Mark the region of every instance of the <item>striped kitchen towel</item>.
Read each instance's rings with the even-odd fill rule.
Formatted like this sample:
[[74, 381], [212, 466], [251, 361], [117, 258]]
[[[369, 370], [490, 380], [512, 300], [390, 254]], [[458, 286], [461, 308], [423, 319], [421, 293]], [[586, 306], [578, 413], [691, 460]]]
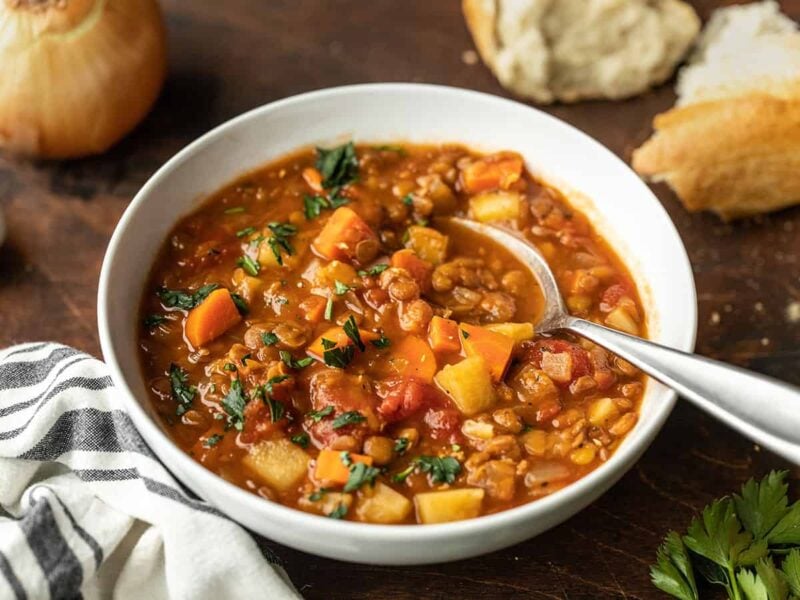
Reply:
[[72, 348], [52, 343], [35, 343], [0, 350], [0, 599], [95, 598], [200, 599], [257, 598], [278, 599], [299, 597], [274, 558], [263, 554], [247, 532], [182, 487], [148, 449], [117, 400], [104, 363]]

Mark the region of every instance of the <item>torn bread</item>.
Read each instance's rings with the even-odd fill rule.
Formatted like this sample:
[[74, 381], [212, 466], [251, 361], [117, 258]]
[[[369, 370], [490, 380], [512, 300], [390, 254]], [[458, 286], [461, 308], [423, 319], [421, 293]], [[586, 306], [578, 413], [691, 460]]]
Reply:
[[679, 0], [463, 0], [462, 6], [467, 23], [483, 61], [490, 67], [504, 87], [519, 95], [543, 103], [603, 98], [618, 99], [636, 95], [668, 79], [689, 48], [700, 28], [699, 18], [689, 5]]
[[709, 210], [726, 220], [775, 210], [800, 202], [800, 47], [800, 34], [794, 21], [781, 14], [776, 2], [769, 1], [720, 9], [713, 14], [688, 65], [680, 72], [677, 91], [679, 95], [676, 107], [654, 118], [654, 135], [633, 154], [633, 165], [637, 172], [655, 181], [665, 181], [672, 187], [690, 211]]

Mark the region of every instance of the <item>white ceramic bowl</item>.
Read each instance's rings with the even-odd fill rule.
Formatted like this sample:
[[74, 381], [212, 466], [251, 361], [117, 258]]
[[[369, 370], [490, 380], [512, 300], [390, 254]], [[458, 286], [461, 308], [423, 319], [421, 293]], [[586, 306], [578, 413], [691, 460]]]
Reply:
[[223, 124], [179, 152], [144, 185], [121, 218], [107, 250], [99, 283], [98, 318], [103, 353], [127, 411], [152, 450], [183, 483], [229, 516], [266, 537], [303, 551], [344, 560], [380, 564], [414, 564], [453, 560], [486, 553], [527, 539], [560, 523], [596, 499], [632, 466], [655, 437], [674, 405], [675, 394], [652, 381], [647, 387], [639, 422], [610, 460], [585, 477], [546, 498], [509, 510], [471, 520], [427, 526], [385, 526], [333, 520], [272, 503], [228, 483], [175, 447], [153, 416], [138, 361], [137, 342], [139, 300], [152, 262], [174, 223], [212, 193], [236, 177], [300, 147], [352, 139], [358, 142], [460, 142], [482, 150], [512, 149], [524, 155], [529, 170], [561, 189], [600, 225], [639, 283], [652, 340], [686, 351], [693, 349], [696, 323], [696, 298], [690, 266], [679, 236], [656, 198], [631, 170], [612, 153], [576, 129], [540, 111], [505, 99], [461, 89], [416, 84], [374, 84], [336, 88], [299, 95], [263, 106]]

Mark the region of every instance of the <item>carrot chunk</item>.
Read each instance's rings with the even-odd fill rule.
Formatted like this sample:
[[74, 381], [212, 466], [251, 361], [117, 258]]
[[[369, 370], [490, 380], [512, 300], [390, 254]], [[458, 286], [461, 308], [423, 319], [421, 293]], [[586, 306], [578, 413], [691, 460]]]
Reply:
[[312, 323], [319, 323], [323, 318], [327, 303], [326, 299], [320, 296], [311, 295], [300, 303], [299, 307], [303, 312], [304, 319]]
[[463, 170], [461, 174], [464, 190], [468, 193], [475, 193], [495, 189], [507, 189], [522, 176], [523, 161], [521, 156], [515, 153], [507, 152], [501, 152], [480, 159], [472, 163]]
[[203, 302], [190, 311], [185, 321], [184, 330], [186, 337], [193, 347], [197, 348], [213, 340], [235, 325], [241, 320], [241, 316], [227, 289], [221, 288], [211, 292]]
[[307, 167], [302, 171], [302, 176], [307, 185], [316, 193], [322, 193], [323, 189], [322, 182], [322, 175], [318, 170], [312, 167]]
[[461, 323], [463, 346], [467, 356], [481, 356], [488, 367], [494, 382], [498, 382], [502, 379], [510, 361], [514, 345], [514, 340], [507, 336], [489, 330], [483, 327]]
[[411, 377], [419, 379], [429, 383], [432, 381], [437, 369], [436, 357], [427, 342], [415, 336], [407, 336], [394, 346], [388, 358], [388, 363], [394, 374], [407, 378]]
[[418, 284], [422, 293], [428, 292], [431, 287], [432, 275], [434, 268], [432, 264], [418, 257], [416, 253], [410, 249], [402, 249], [394, 253], [391, 258], [391, 266], [405, 269]]
[[[323, 449], [320, 452], [316, 460], [316, 465], [314, 475], [317, 480], [340, 484], [346, 484], [349, 478], [349, 469], [342, 460], [342, 452], [337, 450]], [[355, 463], [363, 463], [368, 466], [372, 466], [373, 458], [369, 456], [352, 453], [347, 453], [349, 459]]]
[[318, 254], [329, 260], [337, 260], [351, 262], [356, 259], [356, 248], [359, 243], [368, 240], [377, 240], [375, 234], [366, 222], [350, 208], [346, 206], [342, 206], [334, 211], [313, 243], [313, 247]]
[[[334, 343], [336, 348], [340, 348], [354, 344], [354, 341], [347, 335], [342, 327], [331, 327], [322, 334], [307, 347], [306, 352], [315, 358], [321, 360], [324, 354], [324, 347], [322, 341], [324, 339]], [[380, 335], [372, 331], [358, 329], [361, 338], [364, 343], [379, 339]]]
[[441, 353], [456, 353], [461, 351], [461, 343], [459, 339], [459, 334], [458, 325], [455, 321], [437, 316], [434, 316], [429, 325], [428, 338], [430, 345], [434, 352]]

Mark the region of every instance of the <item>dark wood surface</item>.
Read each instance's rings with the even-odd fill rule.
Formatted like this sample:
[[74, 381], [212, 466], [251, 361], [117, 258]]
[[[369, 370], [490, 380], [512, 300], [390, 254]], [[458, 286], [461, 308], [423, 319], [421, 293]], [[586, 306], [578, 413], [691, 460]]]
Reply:
[[[30, 163], [0, 154], [0, 203], [8, 221], [8, 240], [0, 249], [0, 346], [31, 340], [57, 340], [99, 355], [95, 308], [97, 280], [105, 246], [120, 215], [139, 187], [167, 158], [198, 135], [251, 107], [307, 90], [358, 82], [403, 81], [439, 83], [505, 94], [486, 68], [465, 62], [463, 52], [473, 48], [455, 0], [325, 0], [226, 0], [165, 0], [169, 28], [171, 73], [155, 110], [131, 136], [102, 157], [64, 163]], [[298, 589], [308, 598], [660, 598], [649, 582], [648, 568], [661, 537], [671, 528], [684, 528], [692, 515], [711, 499], [735, 490], [745, 479], [788, 465], [681, 401], [660, 435], [638, 464], [604, 497], [566, 523], [526, 543], [476, 559], [451, 564], [401, 568], [348, 565], [273, 545]], [[694, 267], [699, 301], [698, 352], [800, 384], [800, 323], [789, 307], [800, 298], [800, 208], [729, 226], [708, 215], [688, 215], [665, 187], [654, 188], [679, 229]], [[674, 103], [671, 83], [641, 97], [623, 102], [597, 102], [544, 108], [595, 137], [627, 161], [632, 150], [649, 135], [652, 116]], [[800, 0], [786, 0], [782, 8], [796, 19], [800, 18]], [[730, 2], [694, 2], [704, 19], [715, 6]]]

